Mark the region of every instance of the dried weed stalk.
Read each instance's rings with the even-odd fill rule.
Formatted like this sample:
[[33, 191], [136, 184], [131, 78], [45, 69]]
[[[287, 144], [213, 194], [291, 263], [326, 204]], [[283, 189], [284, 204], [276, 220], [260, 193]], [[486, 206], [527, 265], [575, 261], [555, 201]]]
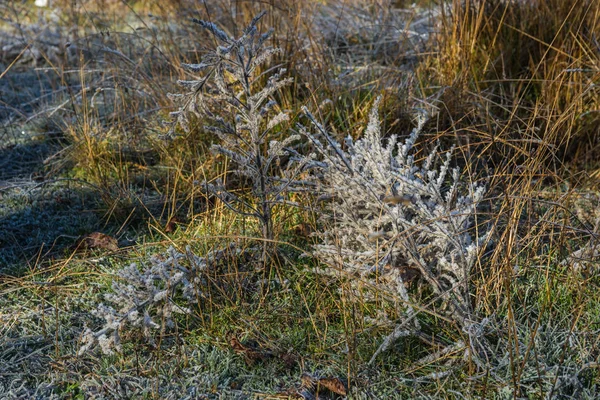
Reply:
[[258, 34], [257, 23], [265, 15], [264, 11], [254, 18], [241, 37], [235, 40], [212, 23], [193, 19], [196, 23], [209, 31], [220, 44], [215, 50], [204, 55], [199, 64], [182, 64], [185, 69], [202, 76], [196, 80], [178, 81], [189, 92], [170, 96], [182, 104], [178, 111], [173, 113], [178, 124], [185, 130], [190, 130], [190, 114], [210, 123], [203, 128], [218, 135], [219, 143], [212, 146], [212, 150], [229, 158], [237, 168], [231, 172], [252, 182], [253, 201], [232, 192], [219, 180], [204, 184], [207, 192], [216, 196], [229, 208], [241, 215], [253, 217], [260, 222], [266, 250], [274, 238], [273, 225], [273, 206], [283, 202], [283, 198], [302, 166], [296, 166], [293, 171], [281, 171], [281, 158], [288, 155], [287, 147], [294, 141], [300, 139], [299, 135], [287, 135], [279, 141], [274, 139], [267, 143], [268, 139], [276, 136], [281, 124], [289, 119], [287, 112], [279, 110], [273, 96], [282, 88], [292, 82], [291, 78], [283, 79], [284, 68], [273, 73], [271, 69], [261, 72], [260, 67], [282, 49], [264, 46], [273, 33], [272, 29], [263, 34]]

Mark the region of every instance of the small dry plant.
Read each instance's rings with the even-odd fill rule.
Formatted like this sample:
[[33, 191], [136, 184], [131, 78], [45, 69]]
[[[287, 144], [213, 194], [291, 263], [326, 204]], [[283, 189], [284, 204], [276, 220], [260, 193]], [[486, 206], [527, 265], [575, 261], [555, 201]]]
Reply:
[[[473, 237], [471, 229], [478, 205], [484, 196], [485, 186], [465, 181], [459, 168], [451, 168], [452, 150], [442, 157], [437, 145], [423, 162], [416, 162], [412, 153], [414, 145], [426, 120], [424, 115], [419, 116], [417, 126], [403, 143], [393, 134], [384, 145], [378, 113], [379, 99], [371, 111], [369, 123], [363, 137], [355, 141], [348, 137], [344, 147], [333, 138], [308, 110], [304, 109], [316, 132], [300, 127], [303, 134], [313, 143], [319, 161], [312, 162], [322, 196], [328, 200], [322, 219], [324, 230], [318, 235], [323, 241], [314, 248], [314, 255], [326, 265], [320, 272], [328, 275], [348, 278], [355, 297], [372, 301], [380, 295], [397, 302], [403, 316], [373, 357], [371, 363], [398, 338], [413, 335], [422, 336], [419, 310], [447, 317], [469, 334], [479, 336], [482, 328], [472, 309], [469, 285], [471, 273], [486, 236]], [[417, 279], [419, 290], [408, 290], [409, 282]], [[363, 291], [364, 286], [373, 288], [370, 294]]]
[[189, 247], [183, 253], [171, 247], [165, 254], [158, 254], [150, 258], [149, 262], [140, 265], [133, 263], [117, 273], [119, 280], [115, 280], [112, 285], [113, 293], [106, 294], [105, 298], [111, 305], [99, 304], [94, 314], [104, 320], [104, 326], [95, 332], [88, 328], [83, 335], [79, 355], [83, 354], [98, 344], [106, 355], [121, 349], [121, 331], [126, 328], [140, 330], [150, 345], [157, 346], [156, 337], [163, 337], [166, 330], [175, 326], [174, 314], [192, 314], [191, 307], [197, 304], [204, 296], [203, 288], [207, 286], [204, 274], [217, 266], [231, 261], [231, 257], [238, 257], [242, 251], [233, 244], [224, 249], [212, 251], [203, 257], [196, 256]]
[[[257, 24], [265, 13], [261, 13], [253, 19], [240, 38], [234, 40], [212, 23], [194, 19], [195, 23], [208, 30], [220, 44], [215, 51], [206, 53], [199, 64], [183, 64], [184, 68], [194, 73], [203, 73], [202, 77], [195, 80], [178, 81], [180, 85], [190, 91], [183, 94], [170, 94], [171, 98], [181, 103], [179, 110], [173, 113], [174, 118], [169, 135], [174, 135], [177, 124], [187, 131], [191, 129], [191, 116], [210, 122], [203, 128], [217, 135], [219, 142], [212, 146], [213, 151], [229, 158], [237, 167], [231, 172], [249, 180], [252, 184], [252, 199], [229, 190], [222, 181], [204, 182], [203, 186], [209, 194], [216, 196], [227, 207], [240, 215], [256, 218], [262, 227], [263, 261], [268, 261], [274, 250], [273, 207], [284, 202], [284, 196], [299, 184], [293, 179], [307, 166], [305, 161], [281, 171], [281, 158], [294, 151], [286, 148], [294, 141], [300, 139], [300, 135], [287, 136], [280, 141], [272, 140], [267, 144], [268, 138], [281, 123], [289, 119], [284, 111], [276, 112], [276, 103], [271, 97], [282, 87], [290, 83], [290, 79], [281, 79], [282, 69], [263, 80], [265, 73], [259, 75], [259, 67], [281, 50], [264, 46], [273, 31], [258, 35]], [[113, 283], [113, 293], [106, 296], [106, 300], [118, 308], [101, 304], [95, 314], [106, 321], [104, 327], [98, 331], [87, 330], [83, 338], [82, 354], [98, 342], [105, 354], [120, 346], [120, 331], [127, 325], [142, 329], [144, 336], [154, 344], [152, 329], [160, 327], [162, 331], [174, 325], [172, 313], [190, 313], [188, 309], [178, 306], [176, 300], [183, 299], [193, 303], [197, 301], [205, 283], [200, 277], [210, 263], [224, 258], [225, 254], [243, 250], [231, 248], [212, 253], [200, 259], [189, 250], [182, 254], [171, 247], [166, 257], [156, 257], [140, 268], [136, 263], [118, 272], [119, 281]]]
[[183, 94], [170, 94], [171, 98], [182, 103], [178, 111], [171, 114], [176, 118], [171, 130], [172, 135], [177, 124], [185, 130], [190, 130], [190, 115], [209, 122], [204, 129], [217, 135], [219, 142], [212, 146], [212, 150], [227, 157], [234, 163], [235, 168], [232, 173], [251, 182], [253, 201], [229, 190], [221, 180], [215, 180], [211, 183], [205, 182], [204, 187], [208, 193], [215, 196], [237, 214], [254, 218], [260, 222], [266, 255], [270, 254], [274, 237], [273, 224], [273, 209], [275, 205], [283, 203], [285, 195], [294, 183], [294, 178], [301, 169], [302, 165], [283, 171], [281, 159], [289, 154], [286, 148], [301, 136], [297, 135], [287, 136], [281, 140], [268, 139], [277, 135], [277, 130], [289, 117], [285, 111], [278, 111], [277, 102], [272, 98], [282, 88], [292, 82], [291, 78], [282, 79], [283, 68], [273, 74], [272, 69], [261, 72], [260, 67], [282, 49], [264, 46], [273, 33], [272, 29], [263, 34], [258, 33], [257, 24], [264, 15], [264, 11], [253, 19], [240, 38], [233, 39], [213, 23], [194, 19], [196, 23], [209, 31], [219, 44], [215, 50], [204, 55], [199, 64], [183, 64], [184, 68], [194, 73], [202, 73], [201, 78], [177, 82], [189, 91]]

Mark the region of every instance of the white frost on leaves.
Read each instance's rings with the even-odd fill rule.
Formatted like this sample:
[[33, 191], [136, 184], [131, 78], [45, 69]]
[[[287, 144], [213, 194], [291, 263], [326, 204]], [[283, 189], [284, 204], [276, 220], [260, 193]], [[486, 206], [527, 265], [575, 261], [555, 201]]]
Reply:
[[305, 108], [305, 112], [315, 132], [301, 126], [299, 129], [312, 143], [321, 164], [312, 163], [316, 171], [314, 175], [319, 184], [321, 198], [334, 199], [326, 204], [322, 221], [325, 231], [316, 234], [322, 240], [314, 249], [314, 255], [326, 265], [318, 271], [328, 275], [347, 278], [361, 299], [365, 300], [365, 286], [376, 288], [378, 295], [398, 299], [405, 317], [382, 346], [381, 351], [388, 347], [394, 340], [420, 328], [413, 304], [419, 303], [413, 291], [408, 291], [403, 270], [409, 267], [418, 277], [418, 285], [431, 291], [443, 304], [435, 310], [442, 312], [463, 326], [468, 325], [473, 317], [468, 285], [471, 272], [485, 237], [474, 238], [471, 230], [478, 205], [485, 195], [485, 186], [475, 184], [462, 178], [460, 168], [451, 168], [452, 150], [443, 155], [436, 145], [423, 162], [416, 162], [413, 153], [414, 146], [427, 119], [424, 115], [419, 115], [417, 126], [402, 143], [395, 134], [383, 141], [378, 113], [379, 99], [371, 111], [370, 120], [363, 136], [355, 142], [350, 136], [346, 140], [344, 149]]
[[224, 249], [211, 252], [204, 257], [198, 257], [189, 248], [184, 252], [180, 252], [171, 247], [164, 255], [151, 257], [149, 262], [138, 266], [135, 262], [117, 272], [117, 276], [112, 285], [112, 293], [105, 294], [105, 300], [112, 305], [99, 304], [93, 314], [104, 321], [103, 327], [95, 332], [88, 328], [83, 333], [78, 354], [84, 354], [98, 344], [106, 355], [120, 349], [120, 331], [126, 327], [139, 328], [150, 344], [155, 343], [153, 330], [163, 330], [174, 326], [173, 313], [190, 314], [192, 310], [178, 303], [196, 304], [203, 295], [202, 287], [205, 283], [202, 277], [208, 267], [231, 255], [236, 255], [240, 251], [232, 244]]

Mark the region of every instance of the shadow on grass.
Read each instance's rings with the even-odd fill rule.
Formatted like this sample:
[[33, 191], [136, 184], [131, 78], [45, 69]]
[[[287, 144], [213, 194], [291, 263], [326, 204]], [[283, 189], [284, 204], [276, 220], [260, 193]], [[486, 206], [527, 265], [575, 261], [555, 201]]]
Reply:
[[77, 185], [61, 184], [37, 185], [28, 188], [26, 183], [17, 188], [13, 188], [2, 195], [0, 223], [0, 272], [13, 275], [21, 273], [24, 268], [30, 268], [49, 257], [63, 255], [65, 250], [74, 244], [78, 236], [102, 229], [104, 225], [100, 214], [93, 209], [98, 207], [95, 192]]
[[[68, 256], [79, 237], [94, 232], [114, 234], [121, 228], [124, 222], [116, 218], [110, 219], [105, 218], [106, 206], [100, 197], [100, 190], [85, 182], [67, 178], [49, 179], [44, 176], [45, 170], [44, 160], [59, 150], [61, 146], [57, 141], [46, 138], [39, 140], [30, 138], [15, 144], [5, 145], [0, 150], [0, 275], [21, 275], [24, 271], [52, 258]], [[129, 222], [139, 223], [141, 218]]]
[[[16, 116], [21, 117], [29, 115], [42, 105], [51, 102], [58, 92], [60, 85], [57, 75], [35, 70], [28, 67], [28, 69], [9, 69], [0, 80], [0, 121]], [[0, 73], [7, 67], [0, 66]]]

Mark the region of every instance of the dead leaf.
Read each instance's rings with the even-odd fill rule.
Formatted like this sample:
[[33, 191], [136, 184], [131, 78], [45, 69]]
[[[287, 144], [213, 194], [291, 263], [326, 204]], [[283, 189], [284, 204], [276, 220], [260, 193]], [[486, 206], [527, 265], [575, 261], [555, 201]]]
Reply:
[[263, 349], [259, 348], [258, 344], [250, 345], [246, 345], [242, 344], [236, 336], [230, 333], [229, 338], [229, 343], [232, 349], [237, 353], [243, 355], [243, 356], [248, 366], [254, 365], [258, 361], [264, 361], [269, 358], [272, 357], [272, 353]]
[[[336, 377], [316, 377], [304, 372], [301, 376], [301, 389], [305, 389], [301, 392], [309, 394], [315, 398], [319, 398], [319, 394], [327, 396], [327, 391], [331, 392], [331, 393], [343, 396], [347, 396], [347, 388], [345, 383], [340, 379]], [[325, 391], [325, 393], [321, 392]]]
[[230, 347], [231, 346], [232, 348], [236, 353], [243, 352], [247, 351], [247, 348], [241, 344], [241, 343], [237, 337], [233, 335], [229, 338]]
[[328, 378], [322, 378], [318, 380], [318, 384], [332, 392], [343, 396], [347, 396], [347, 391], [346, 386], [339, 378], [333, 377]]
[[179, 224], [184, 223], [176, 216], [172, 216], [168, 221], [165, 227], [165, 233], [170, 233], [175, 231], [176, 230], [177, 224]]
[[112, 251], [116, 251], [119, 249], [117, 240], [110, 236], [99, 232], [95, 232], [84, 236], [78, 240], [75, 246], [75, 250], [98, 249], [103, 249]]

